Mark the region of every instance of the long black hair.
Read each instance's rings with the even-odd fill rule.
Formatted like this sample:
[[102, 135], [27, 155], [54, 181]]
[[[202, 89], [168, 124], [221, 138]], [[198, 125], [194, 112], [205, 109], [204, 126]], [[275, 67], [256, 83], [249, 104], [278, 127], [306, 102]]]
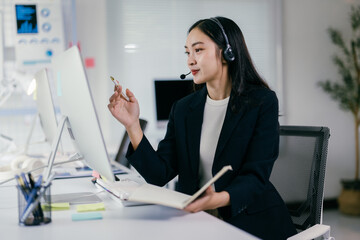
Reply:
[[[230, 104], [233, 112], [237, 112], [239, 109], [239, 101], [248, 102], [252, 101], [248, 97], [249, 92], [255, 88], [263, 87], [269, 89], [268, 85], [262, 78], [257, 71], [252, 61], [241, 30], [237, 24], [230, 19], [223, 17], [215, 17], [221, 24], [226, 34], [233, 53], [235, 57], [234, 61], [227, 62], [228, 66], [229, 76], [232, 84], [231, 95], [232, 95]], [[220, 49], [225, 50], [227, 46], [225, 38], [221, 28], [216, 22], [210, 19], [202, 19], [193, 24], [189, 29], [188, 34], [195, 28], [197, 28], [212, 39], [217, 44]]]

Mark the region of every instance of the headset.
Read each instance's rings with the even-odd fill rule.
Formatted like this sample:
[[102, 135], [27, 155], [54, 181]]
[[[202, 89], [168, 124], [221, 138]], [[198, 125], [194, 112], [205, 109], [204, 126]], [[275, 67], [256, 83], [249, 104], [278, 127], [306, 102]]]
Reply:
[[[14, 156], [9, 155], [8, 157], [13, 158], [11, 162], [6, 165], [4, 165], [0, 166], [0, 182], [3, 180], [7, 180], [12, 178], [16, 175], [21, 173], [22, 172], [26, 173], [31, 171], [34, 170], [35, 174], [39, 174], [43, 171], [41, 170], [37, 170], [35, 169], [40, 169], [47, 164], [45, 164], [45, 159], [41, 158], [35, 158], [22, 154], [18, 155], [14, 155]], [[0, 157], [5, 157], [6, 159], [6, 156], [2, 156]]]
[[226, 42], [226, 48], [223, 52], [224, 59], [228, 62], [231, 62], [235, 60], [235, 57], [230, 44], [228, 40], [228, 38], [222, 25], [218, 19], [214, 18], [209, 18], [209, 19], [217, 24], [220, 28], [222, 32]]
[[[235, 60], [235, 57], [227, 36], [223, 27], [219, 20], [215, 18], [210, 18], [208, 19], [214, 22], [218, 25], [222, 32], [226, 42], [226, 48], [223, 52], [224, 59], [228, 62], [231, 62]], [[187, 75], [188, 75], [192, 72], [191, 71], [185, 74], [181, 74], [180, 77], [181, 79], [185, 79]]]

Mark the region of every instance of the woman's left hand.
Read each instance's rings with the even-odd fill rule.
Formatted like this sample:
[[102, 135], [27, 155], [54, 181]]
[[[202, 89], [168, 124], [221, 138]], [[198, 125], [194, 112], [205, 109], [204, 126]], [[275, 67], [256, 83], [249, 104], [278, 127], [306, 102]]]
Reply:
[[193, 213], [205, 210], [214, 209], [221, 207], [226, 206], [230, 204], [230, 197], [229, 193], [225, 191], [220, 192], [216, 192], [211, 188], [213, 187], [209, 186], [203, 195], [188, 205], [184, 210], [188, 212], [192, 212]]

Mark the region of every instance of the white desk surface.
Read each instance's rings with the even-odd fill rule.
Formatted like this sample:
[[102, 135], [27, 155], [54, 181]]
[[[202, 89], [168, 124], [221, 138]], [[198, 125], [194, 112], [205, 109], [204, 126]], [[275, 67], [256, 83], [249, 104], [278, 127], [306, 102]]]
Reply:
[[[97, 194], [103, 201], [105, 205], [105, 211], [101, 211], [103, 219], [99, 220], [79, 221], [72, 221], [70, 216], [76, 212], [76, 207], [72, 205], [70, 210], [52, 212], [52, 222], [46, 225], [38, 226], [18, 226], [17, 193], [14, 181], [4, 185], [0, 185], [0, 239], [8, 240], [19, 239], [33, 240], [49, 239], [54, 240], [58, 239], [62, 240], [79, 239], [104, 239], [109, 240], [113, 239], [122, 240], [153, 239], [160, 240], [164, 239], [168, 240], [187, 239], [224, 239], [228, 240], [233, 239], [249, 240], [258, 239], [243, 231], [212, 216], [204, 212], [201, 212], [192, 214], [179, 210], [162, 206], [155, 205], [124, 207], [121, 203], [115, 200], [106, 192], [101, 192]], [[55, 194], [79, 192], [95, 192], [99, 191], [92, 183], [89, 178], [79, 178], [75, 179], [54, 180], [51, 189], [51, 194]]]

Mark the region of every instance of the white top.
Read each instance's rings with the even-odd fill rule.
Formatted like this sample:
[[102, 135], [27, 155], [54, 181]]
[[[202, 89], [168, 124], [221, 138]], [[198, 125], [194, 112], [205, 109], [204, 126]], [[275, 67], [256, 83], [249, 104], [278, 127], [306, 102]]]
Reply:
[[201, 134], [200, 145], [200, 161], [199, 172], [201, 180], [200, 182], [200, 186], [204, 185], [208, 180], [212, 178], [212, 167], [216, 149], [218, 141], [223, 124], [226, 113], [227, 106], [229, 101], [230, 96], [222, 100], [214, 100], [207, 96], [204, 111], [203, 121]]

